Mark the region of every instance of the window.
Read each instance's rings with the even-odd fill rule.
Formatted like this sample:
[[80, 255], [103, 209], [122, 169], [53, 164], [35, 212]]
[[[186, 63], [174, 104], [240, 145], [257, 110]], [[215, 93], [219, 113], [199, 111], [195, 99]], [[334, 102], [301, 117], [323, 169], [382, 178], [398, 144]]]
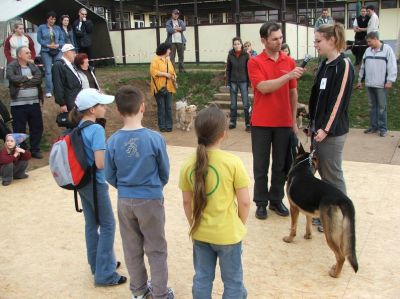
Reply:
[[267, 11], [255, 11], [254, 14], [254, 21], [257, 22], [266, 22], [267, 20]]
[[134, 14], [134, 28], [144, 28], [145, 26], [144, 19], [144, 15], [142, 14]]
[[107, 19], [107, 26], [109, 30], [114, 29], [115, 29], [115, 23], [112, 22], [111, 11], [112, 10], [106, 9], [105, 16], [106, 21]]
[[209, 14], [199, 14], [198, 17], [199, 24], [203, 25], [206, 24], [210, 24], [210, 21]]
[[348, 29], [352, 29], [353, 27], [353, 22], [355, 18], [359, 15], [359, 12], [357, 12], [357, 3], [349, 3], [347, 7], [347, 27]]
[[231, 13], [226, 13], [226, 23], [234, 23], [234, 15]]
[[211, 23], [214, 24], [222, 24], [223, 22], [223, 14], [221, 13], [211, 13]]
[[[128, 12], [124, 12], [123, 17], [124, 30], [125, 29], [127, 29], [131, 28], [130, 21], [130, 13]], [[120, 12], [116, 12], [116, 29], [120, 29], [121, 25], [120, 25], [121, 23]]]
[[379, 2], [377, 1], [364, 1], [364, 6], [373, 5], [375, 9], [375, 13], [379, 16]]
[[344, 24], [345, 24], [345, 7], [343, 6], [339, 6], [341, 7], [335, 7], [331, 8], [331, 17], [335, 20], [333, 21], [338, 22]]
[[106, 17], [105, 15], [105, 11], [104, 7], [98, 6], [94, 6], [92, 9], [95, 13], [104, 18]]
[[397, 8], [397, 0], [382, 0], [381, 3], [381, 8], [384, 9], [393, 8]]
[[151, 27], [156, 27], [157, 25], [157, 15], [150, 14], [149, 17], [150, 28]]
[[271, 21], [278, 21], [279, 19], [279, 10], [269, 10], [268, 13], [268, 20]]
[[314, 24], [313, 15], [313, 10], [311, 9], [299, 9], [298, 12], [298, 23], [300, 24], [307, 25], [307, 21], [309, 25], [313, 25]]
[[245, 23], [253, 22], [254, 20], [254, 16], [253, 12], [249, 11], [250, 12], [240, 12], [240, 22]]
[[194, 16], [192, 15], [188, 15], [184, 17], [185, 24], [188, 26], [195, 25], [194, 18]]
[[287, 10], [285, 16], [286, 21], [293, 22], [297, 21], [296, 20], [295, 10], [291, 9], [292, 8], [287, 8]]

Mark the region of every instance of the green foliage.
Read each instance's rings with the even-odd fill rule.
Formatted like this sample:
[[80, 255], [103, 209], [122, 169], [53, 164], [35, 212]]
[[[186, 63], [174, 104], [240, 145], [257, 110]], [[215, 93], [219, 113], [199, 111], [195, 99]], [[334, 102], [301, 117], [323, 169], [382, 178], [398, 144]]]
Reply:
[[179, 87], [177, 91], [176, 98], [177, 100], [188, 97], [190, 104], [195, 104], [200, 109], [206, 105], [213, 100], [213, 96], [218, 90], [219, 86], [223, 85], [223, 79], [222, 81], [223, 74], [217, 74], [214, 72], [188, 72], [184, 74], [179, 74], [178, 79], [178, 85]]

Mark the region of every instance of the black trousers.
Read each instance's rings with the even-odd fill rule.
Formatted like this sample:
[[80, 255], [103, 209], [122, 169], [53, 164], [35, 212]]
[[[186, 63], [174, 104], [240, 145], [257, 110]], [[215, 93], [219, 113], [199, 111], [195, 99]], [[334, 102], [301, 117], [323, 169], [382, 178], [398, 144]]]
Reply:
[[[91, 47], [80, 47], [78, 50], [79, 53], [83, 53], [87, 54], [87, 55], [89, 59], [89, 60], [93, 58], [92, 56], [92, 52]], [[93, 65], [93, 61], [89, 61], [89, 63], [92, 67]]]
[[[290, 135], [292, 128], [286, 127], [261, 127], [253, 126], [251, 132], [253, 160], [253, 173], [255, 182], [254, 187], [254, 195], [253, 200], [257, 206], [267, 206], [269, 202], [277, 203], [281, 202], [284, 196], [284, 187], [286, 179], [285, 167]], [[271, 149], [272, 147], [272, 162], [271, 185], [268, 189], [268, 174], [270, 162]]]
[[[12, 124], [13, 132], [18, 133], [26, 133], [26, 126], [28, 123], [29, 131], [29, 137], [30, 149], [32, 153], [40, 152], [40, 142], [42, 137], [43, 131], [43, 122], [41, 109], [39, 102], [38, 104], [15, 106], [11, 106], [11, 112], [13, 119]], [[22, 148], [26, 148], [26, 145], [22, 144]]]

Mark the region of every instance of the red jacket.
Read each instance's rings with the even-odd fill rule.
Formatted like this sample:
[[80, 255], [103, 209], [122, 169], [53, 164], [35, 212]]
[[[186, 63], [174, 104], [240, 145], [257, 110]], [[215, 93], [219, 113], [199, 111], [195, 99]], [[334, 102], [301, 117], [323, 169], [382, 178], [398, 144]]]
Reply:
[[21, 154], [17, 157], [14, 157], [14, 152], [13, 152], [10, 154], [8, 153], [6, 148], [4, 147], [0, 152], [0, 165], [10, 164], [11, 163], [15, 163], [19, 161], [20, 160], [28, 160], [31, 158], [31, 154], [29, 150], [26, 150], [25, 153]]
[[[7, 38], [4, 42], [4, 53], [6, 57], [8, 63], [12, 62], [14, 59], [11, 55], [11, 49], [10, 40], [13, 35], [11, 35], [7, 37]], [[33, 61], [36, 57], [36, 55], [34, 43], [30, 36], [26, 35], [24, 35], [28, 38], [29, 42], [29, 49], [31, 52], [31, 58]]]

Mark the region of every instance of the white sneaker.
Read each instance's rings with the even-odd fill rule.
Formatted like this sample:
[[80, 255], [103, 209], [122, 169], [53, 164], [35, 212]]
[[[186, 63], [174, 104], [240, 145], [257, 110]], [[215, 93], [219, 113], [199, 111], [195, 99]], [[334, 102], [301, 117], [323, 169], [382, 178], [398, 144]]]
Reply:
[[52, 94], [49, 92], [45, 94], [46, 98], [48, 98], [52, 97]]
[[147, 298], [150, 294], [150, 290], [148, 288], [145, 293], [141, 295], [132, 295], [132, 297], [130, 298], [135, 299], [143, 299]]

